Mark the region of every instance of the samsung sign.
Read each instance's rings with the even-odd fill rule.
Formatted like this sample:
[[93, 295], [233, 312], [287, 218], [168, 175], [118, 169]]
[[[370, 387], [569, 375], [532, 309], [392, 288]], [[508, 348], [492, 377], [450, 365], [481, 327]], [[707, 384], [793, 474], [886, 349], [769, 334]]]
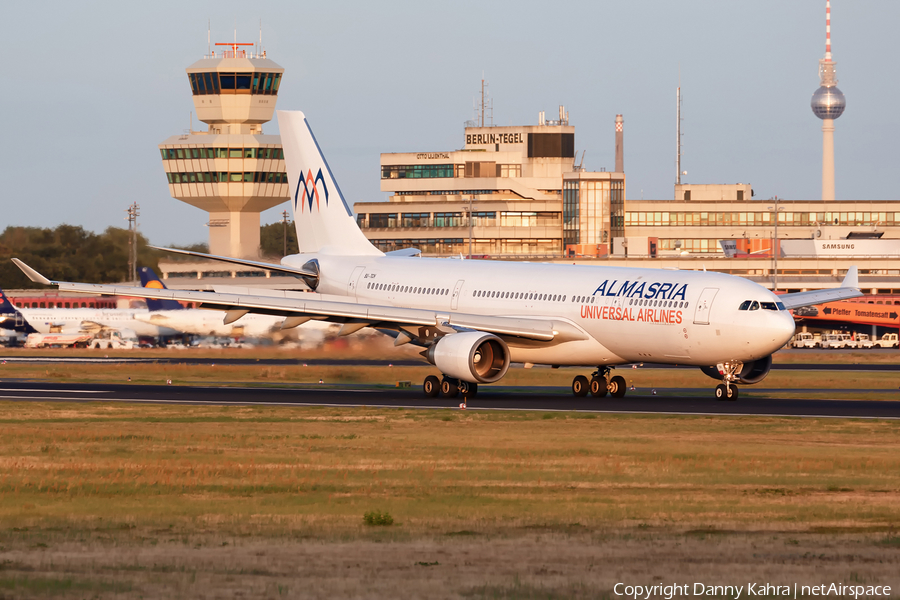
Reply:
[[900, 240], [894, 239], [849, 239], [827, 240], [796, 239], [792, 240], [785, 239], [780, 241], [782, 255], [789, 257], [865, 257], [895, 257], [900, 256]]
[[466, 134], [466, 144], [521, 144], [525, 143], [525, 133], [517, 132], [519, 133], [490, 133]]

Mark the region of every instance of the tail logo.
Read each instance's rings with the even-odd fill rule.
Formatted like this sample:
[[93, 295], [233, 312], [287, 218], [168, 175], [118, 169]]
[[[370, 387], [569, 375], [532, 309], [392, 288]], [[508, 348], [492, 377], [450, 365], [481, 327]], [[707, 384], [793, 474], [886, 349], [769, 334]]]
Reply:
[[[303, 205], [308, 203], [311, 213], [313, 208], [313, 198], [315, 198], [316, 208], [320, 210], [318, 185], [320, 182], [324, 192], [326, 207], [328, 203], [329, 192], [321, 168], [314, 178], [310, 169], [308, 171], [305, 179], [301, 177], [298, 183], [297, 189], [295, 193], [294, 203], [295, 211], [299, 204], [301, 212], [305, 210]], [[301, 189], [301, 185], [304, 192], [305, 202], [301, 202], [299, 196]]]

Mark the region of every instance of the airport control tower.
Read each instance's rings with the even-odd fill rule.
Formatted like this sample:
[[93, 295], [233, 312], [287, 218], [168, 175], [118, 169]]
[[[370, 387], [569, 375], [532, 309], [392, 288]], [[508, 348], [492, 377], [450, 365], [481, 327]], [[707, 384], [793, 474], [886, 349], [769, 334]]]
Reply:
[[289, 195], [280, 135], [263, 135], [262, 125], [272, 119], [283, 68], [267, 58], [265, 52], [256, 53], [240, 48], [254, 44], [226, 43], [224, 49], [212, 52], [186, 69], [198, 118], [209, 126], [207, 131], [195, 131], [170, 137], [159, 146], [172, 197], [209, 212], [209, 247], [212, 254], [249, 258], [258, 257], [260, 242], [260, 213], [287, 200]]
[[819, 61], [820, 86], [811, 98], [811, 107], [815, 115], [823, 120], [822, 130], [823, 136], [822, 200], [835, 201], [834, 158], [834, 120], [841, 116], [846, 106], [845, 96], [837, 87], [837, 80], [835, 74], [835, 64], [832, 60], [831, 53], [830, 24], [830, 0], [826, 0], [826, 48], [825, 57]]

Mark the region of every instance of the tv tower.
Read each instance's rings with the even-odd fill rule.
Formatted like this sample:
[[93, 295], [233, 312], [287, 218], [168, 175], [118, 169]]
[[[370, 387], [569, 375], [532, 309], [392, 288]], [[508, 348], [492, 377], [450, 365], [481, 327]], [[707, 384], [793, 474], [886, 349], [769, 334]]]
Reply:
[[830, 0], [826, 0], [826, 48], [825, 57], [819, 61], [820, 86], [813, 95], [811, 101], [811, 107], [815, 115], [823, 120], [822, 130], [823, 136], [822, 201], [835, 200], [834, 167], [834, 119], [840, 117], [846, 107], [846, 101], [844, 95], [837, 87], [837, 80], [835, 74], [835, 64], [832, 60], [831, 53], [831, 30], [830, 25], [831, 19]]

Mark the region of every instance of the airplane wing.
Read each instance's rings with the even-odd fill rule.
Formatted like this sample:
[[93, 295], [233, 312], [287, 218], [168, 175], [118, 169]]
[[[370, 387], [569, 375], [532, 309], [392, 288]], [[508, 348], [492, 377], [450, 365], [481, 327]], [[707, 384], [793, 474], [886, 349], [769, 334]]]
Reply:
[[228, 293], [150, 288], [51, 281], [16, 258], [12, 261], [33, 281], [47, 285], [56, 285], [62, 291], [96, 294], [122, 295], [193, 302], [227, 311], [226, 322], [231, 322], [250, 312], [291, 317], [323, 317], [327, 320], [345, 323], [349, 333], [367, 326], [410, 326], [422, 328], [433, 336], [439, 331], [447, 333], [458, 330], [473, 330], [540, 341], [564, 341], [588, 339], [587, 333], [567, 321], [492, 316], [444, 312], [428, 309], [407, 308], [384, 305], [358, 303], [347, 297], [273, 290], [252, 290], [248, 288], [230, 288]]
[[852, 298], [864, 295], [859, 287], [857, 266], [851, 266], [841, 285], [836, 288], [780, 295], [779, 299], [787, 309], [792, 309]]

